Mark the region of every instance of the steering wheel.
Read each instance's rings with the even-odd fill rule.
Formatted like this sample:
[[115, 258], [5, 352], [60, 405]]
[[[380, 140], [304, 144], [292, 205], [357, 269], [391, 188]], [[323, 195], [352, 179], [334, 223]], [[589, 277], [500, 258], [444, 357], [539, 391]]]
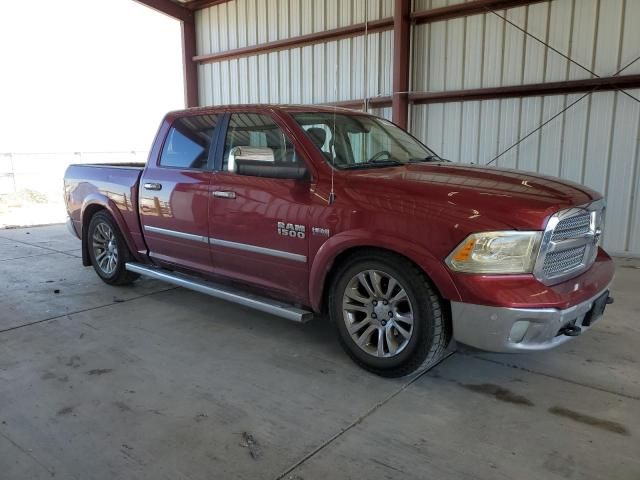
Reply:
[[382, 150], [373, 155], [367, 162], [367, 163], [376, 161], [377, 160], [381, 158], [385, 155], [389, 158], [393, 157], [392, 156], [391, 152], [387, 150]]

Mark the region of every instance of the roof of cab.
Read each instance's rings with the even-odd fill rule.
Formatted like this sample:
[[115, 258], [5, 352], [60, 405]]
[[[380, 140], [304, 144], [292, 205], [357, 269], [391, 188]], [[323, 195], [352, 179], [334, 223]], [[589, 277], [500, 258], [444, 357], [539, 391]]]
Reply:
[[370, 115], [369, 113], [337, 106], [321, 105], [284, 104], [237, 104], [233, 105], [221, 105], [201, 107], [197, 107], [180, 110], [172, 111], [167, 114], [167, 118], [172, 119], [188, 116], [197, 115], [202, 115], [227, 112], [256, 111], [275, 111], [296, 112], [300, 113], [305, 112], [332, 113], [336, 112], [360, 115]]

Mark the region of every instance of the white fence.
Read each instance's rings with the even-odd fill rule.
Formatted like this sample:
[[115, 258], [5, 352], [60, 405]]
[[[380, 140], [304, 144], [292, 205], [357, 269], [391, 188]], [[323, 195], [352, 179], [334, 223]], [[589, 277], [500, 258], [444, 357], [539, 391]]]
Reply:
[[13, 193], [23, 190], [30, 190], [46, 195], [47, 197], [60, 195], [62, 190], [64, 173], [68, 165], [75, 163], [113, 163], [146, 162], [148, 151], [95, 152], [15, 153], [0, 153], [0, 195]]

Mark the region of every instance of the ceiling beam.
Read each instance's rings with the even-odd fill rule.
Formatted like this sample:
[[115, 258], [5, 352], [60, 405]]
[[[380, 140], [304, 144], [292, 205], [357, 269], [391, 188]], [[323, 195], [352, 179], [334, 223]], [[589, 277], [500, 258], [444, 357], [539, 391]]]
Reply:
[[225, 3], [229, 2], [231, 0], [193, 0], [183, 5], [190, 10], [198, 10]]
[[411, 15], [412, 20], [417, 24], [428, 23], [450, 19], [485, 13], [495, 10], [500, 10], [522, 6], [551, 0], [472, 0], [470, 1], [433, 9], [413, 12]]
[[583, 93], [594, 91], [595, 92], [640, 88], [640, 74], [635, 75], [615, 76], [565, 81], [483, 88], [434, 92], [413, 92], [409, 94], [409, 102], [415, 104], [443, 103], [454, 102], [486, 100], [490, 99], [513, 98]]
[[181, 21], [193, 21], [193, 13], [188, 9], [170, 0], [133, 0], [138, 3], [142, 4], [164, 14]]

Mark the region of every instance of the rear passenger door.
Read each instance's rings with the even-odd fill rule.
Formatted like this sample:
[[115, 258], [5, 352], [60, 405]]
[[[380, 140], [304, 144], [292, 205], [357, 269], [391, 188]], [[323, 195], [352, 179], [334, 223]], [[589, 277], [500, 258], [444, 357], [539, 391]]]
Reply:
[[222, 149], [211, 185], [210, 228], [209, 232], [213, 264], [216, 274], [280, 294], [279, 296], [303, 303], [308, 299], [308, 218], [310, 199], [310, 181], [305, 176], [308, 167], [291, 140], [271, 116], [257, 113], [232, 113], [228, 119], [228, 129], [220, 133]]
[[155, 261], [207, 273], [211, 272], [212, 268], [208, 241], [209, 199], [210, 182], [213, 174], [212, 147], [217, 134], [218, 115], [199, 115], [177, 119], [172, 125], [166, 137], [160, 154], [155, 163], [147, 165], [140, 182], [140, 216], [145, 239], [151, 256]]

